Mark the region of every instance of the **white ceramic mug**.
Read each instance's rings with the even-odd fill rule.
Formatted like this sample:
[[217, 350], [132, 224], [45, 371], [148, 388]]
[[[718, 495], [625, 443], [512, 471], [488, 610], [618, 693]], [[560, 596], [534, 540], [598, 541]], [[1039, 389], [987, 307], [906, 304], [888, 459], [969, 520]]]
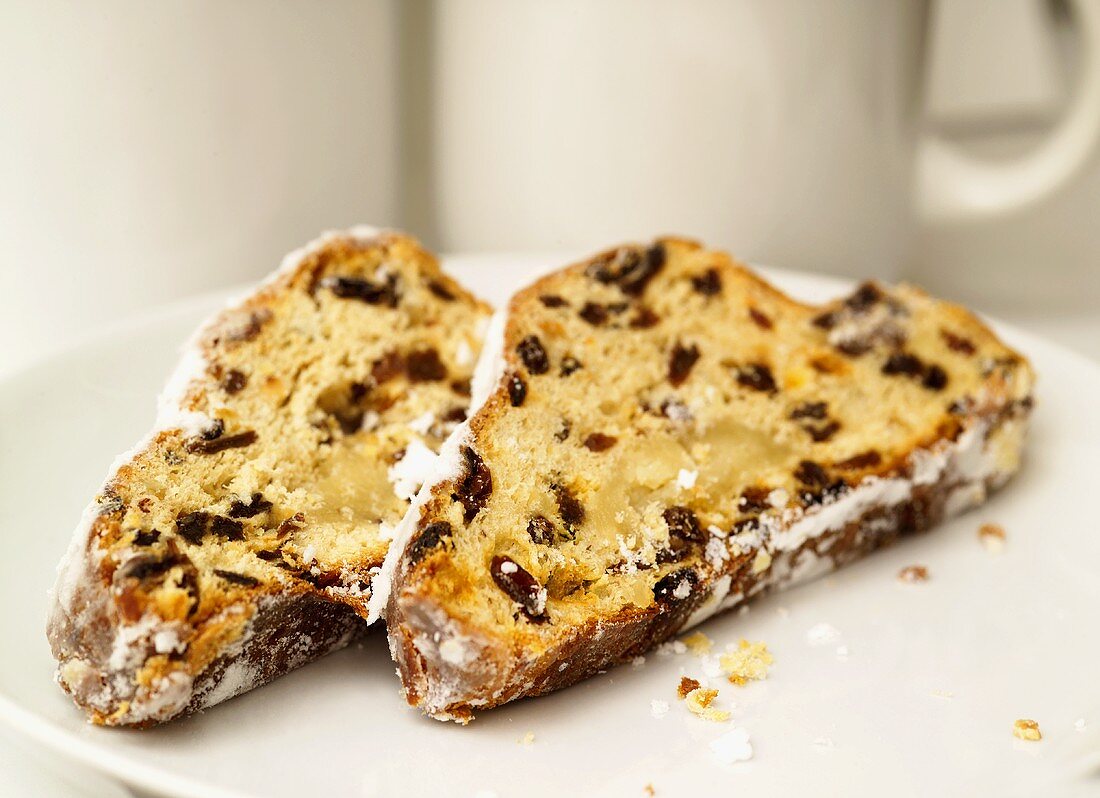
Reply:
[[667, 231], [695, 235], [756, 262], [840, 273], [896, 277], [908, 258], [917, 215], [962, 221], [999, 214], [1035, 201], [1058, 187], [1086, 161], [1100, 128], [1100, 2], [1075, 0], [1071, 5], [1085, 45], [1075, 98], [1068, 113], [1039, 149], [1012, 164], [984, 164], [921, 132], [921, 92], [928, 4], [919, 0], [744, 0], [734, 2], [634, 0], [571, 0], [555, 3], [478, 0], [438, 6], [433, 78], [436, 95], [431, 155], [436, 179], [422, 194], [433, 202], [442, 244], [451, 250], [580, 248]]

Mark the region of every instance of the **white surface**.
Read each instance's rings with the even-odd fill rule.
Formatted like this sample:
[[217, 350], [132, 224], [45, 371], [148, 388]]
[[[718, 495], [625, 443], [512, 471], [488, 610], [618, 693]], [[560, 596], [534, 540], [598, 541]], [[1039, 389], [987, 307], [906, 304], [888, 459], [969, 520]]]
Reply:
[[[742, 637], [766, 641], [777, 659], [769, 680], [742, 688], [721, 684], [720, 705], [733, 711], [732, 725], [709, 723], [689, 715], [674, 693], [681, 672], [702, 678], [704, 664], [690, 654], [649, 655], [643, 665], [623, 667], [567, 691], [483, 713], [467, 728], [428, 721], [404, 707], [381, 634], [199, 716], [144, 732], [90, 728], [52, 681], [52, 662], [44, 637], [45, 591], [80, 510], [114, 453], [132, 444], [152, 421], [155, 395], [177, 348], [197, 321], [223, 299], [219, 296], [188, 303], [89, 342], [0, 382], [0, 538], [11, 554], [0, 562], [0, 641], [0, 715], [29, 738], [84, 764], [121, 775], [147, 789], [174, 795], [472, 795], [485, 788], [506, 795], [608, 794], [638, 796], [650, 782], [661, 796], [731, 793], [781, 795], [1094, 794], [1100, 785], [1079, 775], [1099, 752], [1100, 704], [1094, 673], [1100, 652], [1100, 543], [1088, 497], [1094, 493], [1100, 368], [1056, 347], [1011, 331], [1007, 337], [1033, 358], [1040, 374], [1040, 395], [1026, 471], [987, 507], [922, 538], [905, 542], [818, 583], [758, 601], [747, 615], [722, 616], [700, 627], [721, 647]], [[502, 259], [461, 259], [453, 266], [461, 278], [476, 271], [489, 299], [497, 300], [532, 273]], [[736, 726], [751, 734], [754, 759], [730, 766], [716, 763], [709, 744]], [[779, 283], [805, 299], [836, 294], [836, 282], [777, 273]], [[993, 556], [977, 541], [976, 528], [983, 519], [1003, 523], [1009, 536], [1004, 554]], [[1012, 722], [1021, 716], [1038, 719], [1045, 738], [1038, 744], [1013, 739]], [[901, 566], [928, 565], [932, 579], [924, 585], [900, 585], [894, 577]], [[836, 645], [809, 646], [806, 632], [824, 622], [840, 631]], [[669, 701], [667, 716], [653, 718], [651, 700]], [[1091, 724], [1083, 733], [1073, 727], [1080, 716]]]

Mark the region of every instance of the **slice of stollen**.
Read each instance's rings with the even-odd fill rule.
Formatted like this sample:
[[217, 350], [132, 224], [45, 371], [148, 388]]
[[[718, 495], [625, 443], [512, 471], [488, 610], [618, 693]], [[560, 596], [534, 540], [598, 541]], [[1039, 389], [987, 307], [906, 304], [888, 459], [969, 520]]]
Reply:
[[969, 312], [910, 287], [866, 284], [846, 299], [815, 308], [790, 299], [723, 254], [680, 239], [662, 239], [650, 246], [622, 246], [542, 279], [518, 295], [492, 326], [479, 369], [485, 402], [445, 445], [437, 471], [406, 516], [375, 588], [373, 611], [386, 611], [391, 646], [409, 702], [436, 717], [468, 720], [475, 709], [556, 690], [635, 656], [692, 624], [767, 590], [818, 575], [980, 502], [1018, 469], [1034, 379], [1029, 365]]
[[62, 563], [48, 629], [61, 684], [96, 724], [147, 725], [223, 701], [347, 643], [364, 625], [371, 575], [383, 561], [392, 531], [419, 485], [417, 477], [447, 434], [465, 417], [472, 366], [489, 309], [441, 272], [435, 259], [404, 234], [360, 228], [328, 235], [297, 252], [257, 291], [201, 328], [161, 401], [155, 430], [113, 466], [103, 489], [91, 504]]

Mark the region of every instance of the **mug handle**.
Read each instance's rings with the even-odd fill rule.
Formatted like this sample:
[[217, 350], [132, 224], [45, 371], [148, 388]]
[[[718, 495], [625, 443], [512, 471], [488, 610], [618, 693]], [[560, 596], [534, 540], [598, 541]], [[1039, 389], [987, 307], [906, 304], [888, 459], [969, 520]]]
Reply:
[[1005, 163], [993, 163], [969, 155], [935, 135], [926, 135], [918, 144], [916, 168], [917, 204], [922, 217], [932, 222], [973, 221], [1003, 215], [1035, 203], [1053, 193], [1085, 165], [1100, 134], [1100, 0], [1068, 0], [1079, 29], [1082, 55], [1078, 82], [1067, 111], [1041, 144], [1031, 153]]

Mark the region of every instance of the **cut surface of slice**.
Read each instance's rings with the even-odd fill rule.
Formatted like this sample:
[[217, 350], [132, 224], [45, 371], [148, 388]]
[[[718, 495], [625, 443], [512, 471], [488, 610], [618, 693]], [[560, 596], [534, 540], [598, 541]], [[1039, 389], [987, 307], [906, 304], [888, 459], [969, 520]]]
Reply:
[[383, 560], [391, 535], [441, 441], [465, 417], [471, 372], [489, 310], [439, 270], [436, 260], [408, 236], [364, 228], [328, 235], [288, 257], [279, 271], [248, 298], [219, 314], [198, 332], [161, 400], [155, 431], [114, 465], [102, 491], [89, 507], [61, 565], [48, 630], [61, 684], [96, 724], [145, 725], [220, 702], [346, 643], [363, 628], [371, 576]]
[[979, 502], [1017, 470], [1032, 390], [1031, 368], [970, 313], [912, 288], [866, 284], [844, 299], [816, 308], [793, 301], [723, 254], [680, 239], [663, 239], [650, 246], [623, 246], [545, 278], [514, 297], [506, 315], [493, 321], [479, 367], [486, 400], [445, 444], [436, 475], [406, 515], [376, 587], [375, 604], [385, 603], [390, 643], [410, 703], [439, 718], [470, 719], [473, 710], [557, 689], [637, 655], [682, 629], [765, 590], [820, 574]]

